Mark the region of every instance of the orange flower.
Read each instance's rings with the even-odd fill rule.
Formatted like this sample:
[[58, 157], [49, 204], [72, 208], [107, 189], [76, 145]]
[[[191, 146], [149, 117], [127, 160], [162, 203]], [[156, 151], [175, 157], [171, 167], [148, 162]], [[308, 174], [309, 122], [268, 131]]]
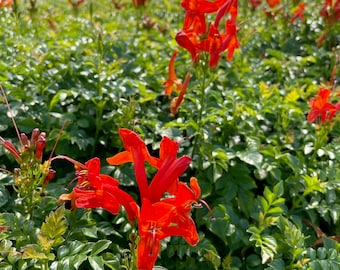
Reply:
[[95, 157], [86, 162], [85, 165], [82, 164], [69, 158], [65, 158], [70, 161], [75, 165], [78, 182], [76, 186], [70, 194], [62, 194], [59, 198], [59, 202], [71, 200], [72, 208], [76, 207], [81, 208], [102, 208], [113, 214], [117, 214], [120, 209], [120, 205], [124, 206], [130, 221], [133, 221], [137, 216], [135, 209], [136, 202], [134, 200], [129, 194], [119, 188], [119, 181], [105, 174], [100, 174], [100, 162], [99, 158]]
[[0, 7], [12, 7], [13, 3], [13, 0], [0, 0]]
[[301, 21], [304, 21], [304, 14], [305, 6], [307, 6], [303, 3], [301, 3], [301, 5], [300, 3], [296, 9], [295, 8], [294, 14], [290, 21], [290, 25], [294, 24], [294, 23], [297, 19], [301, 19]]
[[174, 63], [177, 55], [178, 54], [178, 50], [175, 50], [172, 55], [169, 63], [168, 70], [168, 79], [164, 82], [163, 83], [164, 86], [166, 86], [165, 91], [165, 95], [170, 95], [173, 93], [174, 87], [175, 86], [176, 86], [176, 90], [178, 90], [182, 88], [182, 84], [180, 80], [177, 77], [175, 71]]
[[249, 0], [249, 2], [251, 5], [253, 9], [255, 9], [261, 4], [262, 0]]
[[320, 11], [320, 15], [324, 18], [327, 24], [335, 24], [340, 18], [340, 0], [337, 0], [333, 5], [333, 0], [325, 0], [324, 3], [323, 7]]
[[199, 241], [199, 236], [196, 229], [196, 226], [190, 214], [193, 203], [196, 203], [200, 195], [200, 188], [197, 182], [196, 178], [190, 178], [190, 187], [180, 181], [175, 197], [165, 199], [152, 204], [147, 198], [143, 200], [139, 218], [138, 219], [140, 240], [139, 240], [137, 248], [137, 266], [139, 270], [152, 270], [160, 250], [160, 241], [169, 236], [182, 236], [191, 246], [195, 246]]
[[280, 4], [280, 0], [267, 0], [268, 5], [272, 8], [279, 4]]
[[[160, 145], [160, 158], [152, 157], [149, 153], [143, 140], [134, 132], [127, 129], [121, 128], [119, 131], [120, 136], [124, 144], [126, 151], [119, 153], [112, 157], [107, 158], [107, 162], [112, 165], [119, 165], [128, 162], [133, 162], [137, 182], [141, 198], [148, 198], [153, 203], [159, 201], [165, 192], [177, 185], [179, 176], [187, 169], [191, 162], [191, 158], [185, 155], [177, 159], [178, 144], [166, 137], [163, 138]], [[149, 186], [145, 168], [145, 164], [146, 160], [153, 167], [158, 169], [158, 170]]]
[[184, 99], [184, 96], [186, 92], [189, 82], [191, 75], [190, 73], [187, 73], [185, 80], [181, 89], [180, 90], [179, 96], [174, 98], [171, 102], [170, 107], [170, 111], [172, 115], [175, 115], [178, 111], [179, 107], [182, 103]]
[[311, 109], [307, 117], [308, 122], [313, 122], [319, 118], [320, 116], [321, 118], [321, 123], [324, 123], [328, 121], [331, 121], [334, 116], [339, 109], [337, 105], [334, 105], [328, 102], [329, 97], [331, 93], [331, 90], [322, 88], [320, 88], [318, 94], [318, 96], [311, 99], [310, 101], [310, 105]]

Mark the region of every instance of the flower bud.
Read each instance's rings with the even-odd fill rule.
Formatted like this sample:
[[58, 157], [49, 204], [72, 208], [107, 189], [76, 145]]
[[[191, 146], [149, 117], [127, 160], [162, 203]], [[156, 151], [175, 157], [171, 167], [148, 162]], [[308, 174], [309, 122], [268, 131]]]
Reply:
[[7, 151], [9, 151], [19, 164], [20, 162], [21, 164], [21, 157], [19, 152], [16, 147], [15, 147], [11, 141], [7, 140], [4, 140], [1, 136], [0, 138], [0, 142], [4, 147]]
[[39, 160], [43, 159], [42, 158], [43, 151], [46, 145], [46, 134], [45, 132], [41, 132], [38, 138], [36, 146], [36, 158]]
[[26, 134], [25, 133], [21, 133], [20, 135], [21, 139], [24, 149], [21, 150], [23, 151], [28, 148], [29, 148], [30, 144], [30, 143]]
[[44, 187], [45, 186], [48, 185], [49, 182], [55, 177], [56, 173], [56, 171], [52, 169], [49, 169], [49, 171], [43, 182]]
[[31, 138], [31, 145], [33, 145], [35, 147], [36, 144], [39, 136], [40, 132], [38, 128], [36, 128], [32, 131]]

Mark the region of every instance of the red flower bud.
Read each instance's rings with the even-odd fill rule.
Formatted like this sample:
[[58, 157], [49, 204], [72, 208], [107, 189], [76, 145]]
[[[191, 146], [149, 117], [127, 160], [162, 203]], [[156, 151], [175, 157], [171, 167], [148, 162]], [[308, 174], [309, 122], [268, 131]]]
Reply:
[[24, 149], [27, 149], [30, 145], [30, 143], [29, 143], [27, 135], [25, 133], [21, 133], [20, 135], [22, 143], [24, 147]]
[[49, 171], [43, 182], [44, 187], [45, 186], [48, 185], [49, 182], [55, 177], [56, 173], [56, 171], [52, 169], [49, 169]]
[[40, 132], [38, 128], [36, 128], [32, 131], [31, 138], [31, 145], [33, 145], [35, 147], [36, 144], [39, 136]]
[[19, 164], [21, 161], [21, 157], [19, 152], [16, 147], [15, 147], [11, 141], [5, 140], [1, 137], [0, 138], [0, 142], [4, 147], [7, 151], [9, 151], [12, 155], [17, 161]]
[[39, 160], [43, 159], [42, 158], [43, 151], [46, 145], [46, 134], [45, 132], [41, 132], [38, 138], [38, 140], [36, 146], [36, 158]]

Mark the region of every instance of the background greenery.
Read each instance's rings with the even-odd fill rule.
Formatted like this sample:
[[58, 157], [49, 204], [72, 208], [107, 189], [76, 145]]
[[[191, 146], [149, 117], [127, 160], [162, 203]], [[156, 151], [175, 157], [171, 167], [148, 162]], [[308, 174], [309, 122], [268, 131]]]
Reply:
[[[317, 94], [319, 86], [328, 84], [334, 67], [339, 68], [339, 22], [331, 27], [326, 26], [319, 13], [324, 1], [308, 1], [305, 13], [305, 21], [289, 25], [295, 1], [283, 1], [275, 18], [268, 17], [263, 10], [265, 3], [253, 11], [246, 1], [239, 1], [238, 33], [241, 49], [237, 51], [232, 62], [221, 59], [219, 67], [215, 70], [216, 78], [207, 88], [201, 124], [198, 123], [198, 110], [201, 106], [198, 85], [199, 78], [193, 76], [185, 100], [176, 116], [171, 116], [169, 110], [170, 99], [163, 93], [169, 59], [177, 45], [173, 37], [181, 29], [184, 15], [178, 1], [147, 1], [145, 8], [135, 8], [130, 1], [100, 1], [86, 1], [76, 9], [66, 1], [37, 1], [33, 10], [29, 1], [18, 1], [14, 13], [7, 9], [0, 9], [0, 83], [5, 90], [20, 131], [28, 134], [37, 127], [47, 133], [47, 159], [63, 123], [69, 121], [57, 145], [56, 154], [67, 155], [83, 163], [96, 155], [102, 159], [103, 171], [119, 179], [124, 187], [133, 193], [137, 192], [131, 166], [112, 167], [106, 165], [105, 159], [123, 149], [118, 134], [118, 127], [125, 127], [137, 131], [145, 140], [152, 151], [157, 152], [160, 139], [164, 135], [180, 141], [180, 155], [194, 153], [192, 165], [182, 179], [197, 176], [202, 189], [202, 196], [210, 205], [217, 220], [211, 221], [207, 209], [195, 209], [193, 213], [202, 240], [196, 247], [189, 247], [183, 239], [175, 237], [164, 241], [157, 265], [173, 269], [339, 269], [340, 201], [340, 173], [339, 114], [330, 125], [321, 127], [306, 121], [309, 99]], [[0, 269], [36, 269], [41, 256], [27, 252], [38, 242], [37, 235], [50, 235], [43, 223], [54, 229], [52, 239], [59, 239], [44, 258], [51, 269], [119, 269], [128, 256], [130, 227], [124, 214], [113, 216], [101, 210], [71, 210], [58, 207], [57, 200], [74, 177], [74, 169], [65, 161], [56, 161], [52, 164], [58, 175], [48, 186], [34, 217], [28, 220], [15, 209], [16, 194], [12, 188], [13, 180], [3, 173], [0, 189], [0, 225], [12, 228], [0, 235]], [[5, 104], [0, 103], [0, 129], [2, 137], [17, 142], [15, 132]], [[175, 63], [178, 76], [183, 79], [187, 71], [192, 69], [190, 55], [181, 49]], [[0, 165], [11, 171], [16, 165], [14, 159], [0, 147]], [[316, 41], [326, 28], [328, 32], [325, 42], [319, 47]], [[202, 133], [204, 139], [197, 145], [194, 137]]]

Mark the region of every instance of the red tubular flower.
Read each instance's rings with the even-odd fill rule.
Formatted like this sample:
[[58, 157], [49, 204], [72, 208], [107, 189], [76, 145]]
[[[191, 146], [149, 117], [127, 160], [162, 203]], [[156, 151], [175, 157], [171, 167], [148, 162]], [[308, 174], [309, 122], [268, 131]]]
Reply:
[[182, 84], [180, 80], [177, 78], [174, 65], [176, 57], [178, 53], [178, 50], [177, 50], [175, 51], [174, 51], [171, 57], [168, 68], [168, 78], [163, 84], [165, 87], [166, 85], [165, 91], [165, 95], [170, 95], [173, 93], [174, 87], [175, 86], [176, 86], [176, 90], [180, 90], [182, 88]]
[[187, 73], [185, 80], [182, 87], [181, 87], [180, 91], [179, 96], [174, 98], [171, 102], [170, 107], [170, 111], [172, 115], [175, 115], [178, 111], [179, 107], [182, 103], [184, 99], [184, 96], [186, 92], [189, 82], [191, 75], [190, 73]]
[[306, 5], [302, 3], [301, 4], [300, 3], [296, 9], [295, 8], [294, 14], [290, 21], [290, 25], [293, 25], [294, 23], [297, 19], [301, 19], [301, 21], [304, 21], [304, 13], [305, 7]]
[[181, 30], [181, 31], [177, 33], [175, 39], [179, 46], [183, 47], [185, 49], [191, 54], [192, 60], [194, 63], [198, 61], [199, 59], [199, 52], [197, 48], [196, 47], [197, 42], [196, 41], [198, 38], [197, 34], [195, 32], [191, 31], [185, 31]]
[[133, 162], [137, 183], [139, 188], [140, 194], [142, 198], [147, 197], [148, 191], [148, 182], [144, 165], [145, 161], [148, 161], [153, 166], [157, 160], [157, 159], [151, 156], [143, 140], [134, 132], [127, 129], [121, 128], [119, 130], [119, 134], [123, 142], [126, 151], [119, 153], [112, 157], [107, 158], [107, 162], [112, 165], [119, 165], [128, 162]]
[[236, 22], [236, 19], [238, 11], [238, 0], [227, 0], [223, 6], [218, 10], [214, 23], [216, 28], [217, 28], [221, 19], [228, 13], [230, 13], [231, 18], [230, 18], [231, 20]]
[[[105, 174], [100, 174], [100, 162], [99, 158], [93, 158], [86, 162], [85, 165], [75, 161], [76, 174], [78, 181], [77, 185], [70, 194], [64, 194], [60, 196], [59, 201], [71, 200], [71, 203], [78, 208], [102, 208], [113, 214], [117, 214], [121, 205], [124, 206], [130, 221], [134, 220], [137, 216], [134, 205], [136, 203], [130, 195], [119, 188], [119, 181]], [[73, 162], [70, 158], [69, 161]]]
[[191, 162], [191, 158], [188, 156], [183, 156], [177, 159], [176, 159], [171, 162], [164, 162], [154, 177], [149, 187], [149, 195], [148, 197], [152, 203], [159, 201], [165, 192], [171, 187], [178, 182], [178, 177], [184, 173], [184, 172], [189, 166]]
[[249, 0], [249, 2], [254, 10], [255, 9], [262, 3], [262, 0]]
[[279, 5], [281, 1], [279, 0], [267, 0], [268, 5], [272, 8], [276, 6], [277, 5]]
[[228, 50], [227, 59], [229, 61], [231, 61], [233, 57], [235, 49], [240, 48], [240, 45], [237, 36], [237, 31], [236, 27], [235, 22], [231, 20], [227, 20], [226, 23], [226, 34], [222, 44], [221, 49], [223, 51], [227, 49]]
[[191, 178], [190, 183], [191, 188], [181, 182], [179, 184], [176, 192], [175, 197], [162, 200], [153, 204], [147, 199], [143, 199], [140, 215], [138, 220], [140, 239], [137, 249], [137, 266], [139, 270], [143, 269], [148, 270], [152, 269], [157, 258], [160, 248], [160, 241], [169, 236], [182, 236], [190, 245], [195, 246], [199, 242], [199, 238], [195, 224], [190, 215], [192, 204], [196, 202], [200, 195], [200, 189], [198, 184], [196, 178]]
[[164, 231], [168, 234], [174, 236], [182, 236], [190, 245], [195, 246], [199, 241], [199, 237], [196, 228], [196, 226], [190, 214], [191, 213], [192, 205], [198, 201], [201, 193], [198, 183], [196, 178], [192, 177], [190, 180], [190, 188], [186, 183], [179, 182], [177, 190], [174, 198], [169, 198], [162, 200], [163, 204], [165, 202], [174, 205], [175, 207], [171, 213], [170, 220], [171, 218], [171, 226], [167, 227]]
[[324, 123], [328, 121], [331, 121], [334, 116], [338, 110], [336, 106], [328, 102], [329, 97], [331, 93], [331, 90], [322, 88], [320, 88], [318, 94], [318, 96], [311, 99], [310, 101], [310, 105], [311, 109], [307, 117], [308, 122], [313, 122], [319, 118], [320, 116], [321, 118], [321, 123]]
[[320, 15], [324, 18], [327, 24], [331, 25], [336, 23], [340, 18], [340, 0], [337, 0], [333, 5], [333, 0], [325, 0], [324, 3], [323, 7], [320, 11]]
[[197, 44], [197, 48], [201, 49], [200, 50], [208, 52], [210, 56], [209, 63], [209, 67], [213, 67], [217, 65], [220, 58], [220, 54], [223, 50], [222, 47], [223, 37], [215, 26], [214, 24], [210, 24], [208, 38], [203, 40]]
[[[177, 183], [179, 176], [187, 169], [191, 162], [191, 158], [187, 156], [183, 156], [179, 158], [176, 157], [178, 148], [177, 143], [166, 137], [163, 138], [160, 145], [160, 158], [152, 157], [149, 153], [144, 142], [142, 140], [135, 132], [123, 128], [118, 131], [123, 141], [126, 151], [119, 153], [112, 157], [107, 158], [107, 162], [112, 165], [117, 165], [129, 162], [133, 162], [138, 186], [140, 190], [141, 198], [148, 198], [153, 203], [159, 201], [162, 195]], [[146, 160], [149, 163], [154, 167], [158, 169], [158, 171], [149, 185], [147, 179], [144, 164]]]
[[171, 220], [169, 218], [174, 206], [170, 204], [159, 202], [152, 204], [146, 197], [142, 201], [142, 205], [139, 218], [138, 219], [138, 229], [140, 237], [137, 248], [137, 268], [140, 270], [151, 270], [154, 265], [160, 250], [160, 241], [170, 235], [166, 234], [163, 229], [170, 224]]

